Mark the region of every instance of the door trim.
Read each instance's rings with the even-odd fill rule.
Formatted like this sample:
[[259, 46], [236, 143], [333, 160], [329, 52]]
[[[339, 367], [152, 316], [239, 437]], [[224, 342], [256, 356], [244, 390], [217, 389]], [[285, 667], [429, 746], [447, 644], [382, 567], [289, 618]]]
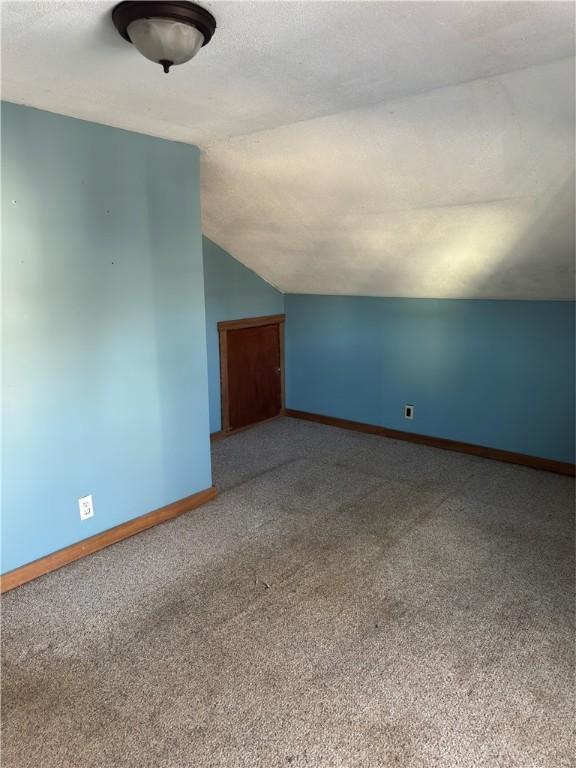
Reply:
[[261, 326], [278, 325], [280, 362], [281, 394], [281, 413], [285, 410], [284, 355], [284, 334], [285, 314], [247, 318], [218, 322], [217, 327], [219, 335], [221, 393], [221, 432], [226, 433], [230, 432], [230, 413], [228, 371], [228, 331]]

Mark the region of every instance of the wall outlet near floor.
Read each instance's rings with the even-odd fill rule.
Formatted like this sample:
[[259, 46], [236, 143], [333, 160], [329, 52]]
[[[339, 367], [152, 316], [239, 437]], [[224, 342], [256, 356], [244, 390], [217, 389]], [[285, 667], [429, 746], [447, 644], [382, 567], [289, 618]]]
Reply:
[[414, 419], [414, 410], [415, 410], [413, 405], [405, 405], [404, 408], [404, 417], [411, 420]]
[[93, 517], [94, 511], [92, 495], [87, 496], [83, 497], [78, 500], [80, 514], [80, 519], [83, 520]]

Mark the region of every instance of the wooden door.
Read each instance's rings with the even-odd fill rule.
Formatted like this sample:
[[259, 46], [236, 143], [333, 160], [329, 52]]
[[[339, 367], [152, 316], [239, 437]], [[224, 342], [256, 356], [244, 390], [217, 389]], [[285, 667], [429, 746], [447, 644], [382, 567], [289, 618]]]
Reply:
[[234, 430], [279, 415], [283, 406], [283, 316], [273, 316], [267, 323], [267, 318], [254, 318], [244, 321], [234, 321], [219, 324], [221, 342], [222, 402], [222, 418], [224, 430]]

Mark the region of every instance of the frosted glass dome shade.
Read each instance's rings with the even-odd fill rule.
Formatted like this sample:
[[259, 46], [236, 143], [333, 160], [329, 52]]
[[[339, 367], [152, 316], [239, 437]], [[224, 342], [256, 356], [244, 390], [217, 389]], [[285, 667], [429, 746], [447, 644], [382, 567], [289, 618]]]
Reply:
[[205, 38], [201, 32], [194, 26], [169, 19], [157, 18], [143, 18], [132, 21], [127, 27], [126, 31], [131, 41], [144, 57], [163, 66], [166, 73], [172, 64], [182, 64], [192, 59], [204, 43]]

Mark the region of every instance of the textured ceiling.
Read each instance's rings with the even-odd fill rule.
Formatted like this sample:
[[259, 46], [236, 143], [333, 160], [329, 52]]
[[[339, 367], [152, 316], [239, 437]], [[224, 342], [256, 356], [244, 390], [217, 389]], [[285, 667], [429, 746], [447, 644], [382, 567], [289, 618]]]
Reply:
[[199, 145], [203, 152], [203, 212], [205, 233], [282, 291], [432, 297], [571, 298], [574, 287], [574, 4], [566, 2], [205, 2], [219, 21], [215, 39], [191, 62], [165, 75], [120, 38], [110, 23], [110, 4], [99, 2], [2, 2], [2, 97], [7, 100]]

